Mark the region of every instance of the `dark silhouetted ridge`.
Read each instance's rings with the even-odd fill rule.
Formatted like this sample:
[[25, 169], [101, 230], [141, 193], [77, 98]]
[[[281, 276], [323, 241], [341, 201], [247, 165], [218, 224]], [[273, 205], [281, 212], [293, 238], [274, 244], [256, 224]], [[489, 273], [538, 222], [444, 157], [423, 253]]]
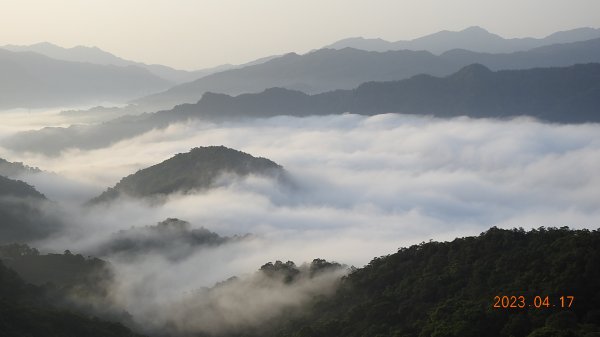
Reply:
[[352, 113], [367, 115], [387, 113], [400, 113], [426, 115], [441, 117], [467, 116], [475, 118], [508, 118], [520, 116], [532, 116], [548, 122], [571, 123], [600, 122], [600, 63], [591, 63], [562, 67], [539, 68], [519, 70], [489, 71], [482, 65], [467, 66], [455, 73], [445, 77], [420, 74], [404, 80], [381, 82], [366, 82], [351, 90], [339, 90], [310, 95], [299, 91], [282, 88], [264, 90], [260, 93], [231, 96], [223, 94], [208, 93], [195, 104], [182, 104], [172, 109], [150, 114], [124, 117], [100, 124], [87, 126], [72, 126], [68, 128], [46, 128], [41, 130], [21, 132], [4, 140], [4, 146], [16, 151], [29, 151], [54, 155], [69, 147], [88, 149], [101, 148], [117, 141], [177, 122], [193, 119], [206, 119], [216, 121], [240, 118], [260, 118], [284, 115], [301, 116]]
[[164, 90], [171, 86], [170, 82], [156, 76], [145, 69], [134, 66], [123, 66], [105, 65], [57, 60], [32, 52], [16, 52], [0, 49], [0, 89], [0, 109], [25, 108], [36, 108], [95, 103], [105, 101], [122, 101]]
[[103, 321], [97, 318], [55, 307], [55, 303], [45, 297], [44, 289], [27, 284], [13, 271], [9, 269], [0, 261], [0, 335], [7, 337], [35, 336], [92, 337], [134, 337], [139, 336], [121, 324]]
[[[476, 63], [484, 65], [492, 70], [525, 69], [540, 67], [563, 67], [592, 62], [600, 62], [600, 38], [584, 41], [549, 45], [524, 51], [494, 54], [470, 51], [466, 48], [455, 50], [459, 45], [446, 49], [451, 51], [438, 55], [422, 50], [399, 50], [376, 52], [349, 48], [316, 50], [302, 55], [288, 54], [260, 64], [222, 72], [201, 78], [195, 81], [176, 86], [164, 92], [153, 95], [134, 101], [142, 107], [151, 107], [155, 109], [170, 109], [177, 104], [196, 103], [205, 92], [214, 92], [232, 95], [263, 92], [266, 88], [278, 87], [301, 91], [308, 94], [316, 94], [339, 89], [352, 89], [363, 83], [373, 81], [393, 81], [406, 79], [419, 74], [427, 74], [435, 76], [447, 76], [470, 64]], [[443, 33], [433, 38], [445, 41], [453, 34], [449, 32]], [[478, 28], [466, 33], [477, 36], [482, 33]], [[477, 39], [468, 37], [468, 42]]]
[[531, 116], [553, 122], [579, 123], [600, 121], [600, 86], [600, 64], [585, 64], [562, 68], [543, 68], [494, 72], [480, 64], [472, 64], [449, 76], [440, 78], [427, 75], [419, 75], [405, 80], [389, 82], [367, 82], [352, 90], [341, 90], [315, 95], [309, 95], [284, 89], [270, 89], [258, 94], [246, 94], [233, 97], [222, 95], [210, 96], [194, 105], [183, 105], [172, 111], [180, 115], [214, 119], [245, 117], [268, 117], [278, 115], [288, 115], [299, 116], [342, 113], [347, 112], [370, 115], [385, 113], [423, 114], [444, 117], [462, 116], [502, 118], [520, 116]]
[[238, 177], [243, 177], [251, 174], [272, 176], [276, 177], [283, 173], [283, 168], [275, 163], [267, 159], [254, 157], [246, 153], [221, 146], [197, 147], [186, 153], [181, 153], [163, 162], [139, 171], [122, 179], [119, 183], [91, 201], [93, 203], [108, 201], [122, 195], [132, 197], [145, 197], [166, 195], [174, 193], [187, 193], [191, 191], [212, 188], [217, 182], [218, 178], [224, 175], [232, 175]]
[[9, 178], [17, 176], [28, 173], [40, 173], [41, 171], [39, 168], [31, 167], [19, 162], [10, 162], [4, 159], [0, 158], [0, 176], [10, 177]]
[[41, 199], [46, 199], [44, 195], [39, 192], [32, 186], [22, 181], [10, 179], [0, 175], [0, 197], [26, 198]]

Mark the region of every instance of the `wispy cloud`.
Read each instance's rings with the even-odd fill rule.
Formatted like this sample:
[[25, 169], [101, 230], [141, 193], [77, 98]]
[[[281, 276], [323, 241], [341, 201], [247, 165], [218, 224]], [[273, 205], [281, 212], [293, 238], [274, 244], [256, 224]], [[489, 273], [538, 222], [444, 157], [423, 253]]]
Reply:
[[[190, 222], [194, 228], [204, 227], [222, 235], [253, 233], [254, 238], [211, 248], [203, 248], [176, 263], [158, 255], [151, 255], [134, 263], [123, 260], [113, 260], [121, 281], [116, 291], [125, 302], [144, 303], [142, 311], [128, 307], [136, 317], [143, 317], [154, 306], [156, 315], [164, 309], [168, 298], [233, 276], [252, 272], [267, 261], [292, 260], [299, 263], [321, 257], [360, 267], [373, 257], [394, 252], [397, 248], [430, 239], [445, 240], [460, 236], [477, 234], [492, 226], [508, 227], [571, 226], [577, 228], [597, 228], [600, 215], [600, 124], [562, 125], [541, 123], [531, 119], [497, 120], [460, 118], [445, 120], [432, 118], [389, 114], [371, 117], [351, 115], [300, 118], [280, 117], [241, 123], [209, 124], [201, 122], [178, 124], [117, 143], [108, 148], [89, 151], [69, 151], [56, 158], [2, 151], [13, 159], [56, 172], [73, 183], [68, 189], [39, 177], [30, 179], [41, 191], [61, 203], [70, 229], [64, 236], [40, 243], [46, 249], [84, 251], [105, 240], [118, 230], [151, 225], [170, 217], [176, 217]], [[285, 186], [266, 178], [253, 176], [193, 195], [172, 195], [161, 207], [137, 200], [123, 200], [108, 207], [80, 208], [78, 203], [101, 192], [124, 176], [195, 146], [223, 145], [268, 158], [284, 166], [293, 178], [294, 186]], [[72, 197], [83, 182], [78, 198]]]

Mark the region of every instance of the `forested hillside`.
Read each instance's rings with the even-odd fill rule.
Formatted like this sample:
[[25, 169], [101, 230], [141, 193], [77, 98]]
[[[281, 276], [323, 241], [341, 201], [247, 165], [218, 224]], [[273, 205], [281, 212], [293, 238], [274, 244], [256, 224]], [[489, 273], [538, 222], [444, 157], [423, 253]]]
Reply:
[[265, 158], [255, 157], [243, 152], [221, 146], [196, 147], [187, 153], [180, 153], [171, 158], [160, 163], [141, 170], [124, 178], [118, 183], [97, 197], [91, 200], [91, 204], [110, 201], [120, 196], [141, 197], [163, 196], [174, 193], [185, 193], [195, 190], [208, 189], [216, 183], [217, 179], [225, 174], [229, 174], [239, 177], [243, 177], [252, 174], [277, 177], [283, 173], [283, 168], [277, 164]]
[[[477, 237], [467, 237], [448, 242], [430, 242], [399, 249], [397, 253], [373, 259], [366, 267], [359, 269], [347, 276], [334, 297], [316, 302], [303, 318], [283, 323], [267, 335], [274, 336], [458, 336], [464, 337], [499, 336], [598, 336], [600, 330], [600, 231], [570, 230], [566, 227], [528, 231], [491, 229]], [[495, 308], [495, 296], [517, 296], [516, 306], [520, 305], [520, 296], [524, 296], [525, 308]], [[569, 296], [575, 296], [569, 309]]]
[[44, 292], [41, 288], [27, 284], [14, 272], [7, 268], [0, 260], [0, 335], [6, 337], [50, 336], [73, 337], [103, 337], [112, 336], [127, 337], [140, 336], [118, 323], [105, 322], [92, 317], [53, 307], [52, 303], [44, 298]]

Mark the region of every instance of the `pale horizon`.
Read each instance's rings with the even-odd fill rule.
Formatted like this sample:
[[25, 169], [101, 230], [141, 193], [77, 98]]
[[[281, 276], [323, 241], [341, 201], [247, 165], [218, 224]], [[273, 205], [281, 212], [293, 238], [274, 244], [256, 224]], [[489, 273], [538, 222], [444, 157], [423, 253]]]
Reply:
[[556, 32], [585, 27], [597, 28], [600, 21], [600, 1], [584, 0], [558, 3], [536, 0], [525, 3], [513, 0], [490, 4], [469, 0], [455, 1], [451, 4], [439, 4], [434, 1], [353, 1], [332, 0], [325, 3], [313, 0], [296, 3], [271, 0], [251, 2], [240, 0], [214, 1], [178, 1], [176, 7], [172, 1], [161, 0], [145, 1], [138, 0], [120, 1], [111, 0], [82, 2], [71, 0], [46, 1], [26, 0], [22, 1], [4, 1], [0, 45], [29, 45], [42, 42], [47, 42], [67, 48], [80, 45], [90, 47], [94, 46], [125, 59], [151, 64], [163, 64], [177, 69], [196, 70], [227, 64], [241, 64], [263, 57], [294, 52], [302, 54], [342, 39], [353, 37], [378, 38], [390, 41], [409, 40], [444, 30], [459, 31], [472, 26], [478, 26], [505, 38], [544, 37]]

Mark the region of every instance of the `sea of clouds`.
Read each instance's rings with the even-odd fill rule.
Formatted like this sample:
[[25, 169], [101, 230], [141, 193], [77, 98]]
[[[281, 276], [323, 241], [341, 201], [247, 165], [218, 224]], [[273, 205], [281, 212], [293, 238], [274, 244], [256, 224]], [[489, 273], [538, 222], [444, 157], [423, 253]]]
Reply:
[[[157, 254], [126, 260], [107, 257], [116, 268], [120, 283], [113, 290], [121, 305], [136, 317], [163, 317], [162, 322], [176, 320], [158, 315], [167, 307], [190, 300], [183, 294], [237, 275], [249, 275], [264, 263], [277, 260], [301, 262], [322, 258], [360, 267], [375, 257], [396, 252], [397, 248], [431, 240], [442, 241], [468, 235], [477, 235], [493, 226], [533, 228], [555, 226], [597, 229], [600, 211], [600, 124], [565, 125], [544, 123], [530, 118], [503, 120], [459, 118], [448, 119], [392, 114], [370, 117], [349, 114], [340, 116], [282, 117], [215, 124], [199, 121], [176, 124], [115, 143], [106, 148], [88, 151], [71, 149], [52, 157], [30, 153], [16, 153], [0, 147], [0, 157], [38, 167], [48, 172], [21, 177], [58, 204], [67, 230], [35, 245], [47, 251], [71, 250], [85, 252], [119, 230], [152, 225], [167, 218], [179, 218], [222, 235], [253, 234], [249, 239], [212, 248], [203, 248], [176, 263]], [[218, 188], [189, 195], [173, 195], [160, 205], [138, 200], [121, 200], [110, 205], [87, 208], [80, 205], [128, 175], [197, 146], [222, 145], [273, 160], [288, 171], [292, 183], [282, 184], [269, 178], [253, 176], [220, 184]], [[2, 127], [2, 136], [23, 130], [23, 124], [16, 128]]]

